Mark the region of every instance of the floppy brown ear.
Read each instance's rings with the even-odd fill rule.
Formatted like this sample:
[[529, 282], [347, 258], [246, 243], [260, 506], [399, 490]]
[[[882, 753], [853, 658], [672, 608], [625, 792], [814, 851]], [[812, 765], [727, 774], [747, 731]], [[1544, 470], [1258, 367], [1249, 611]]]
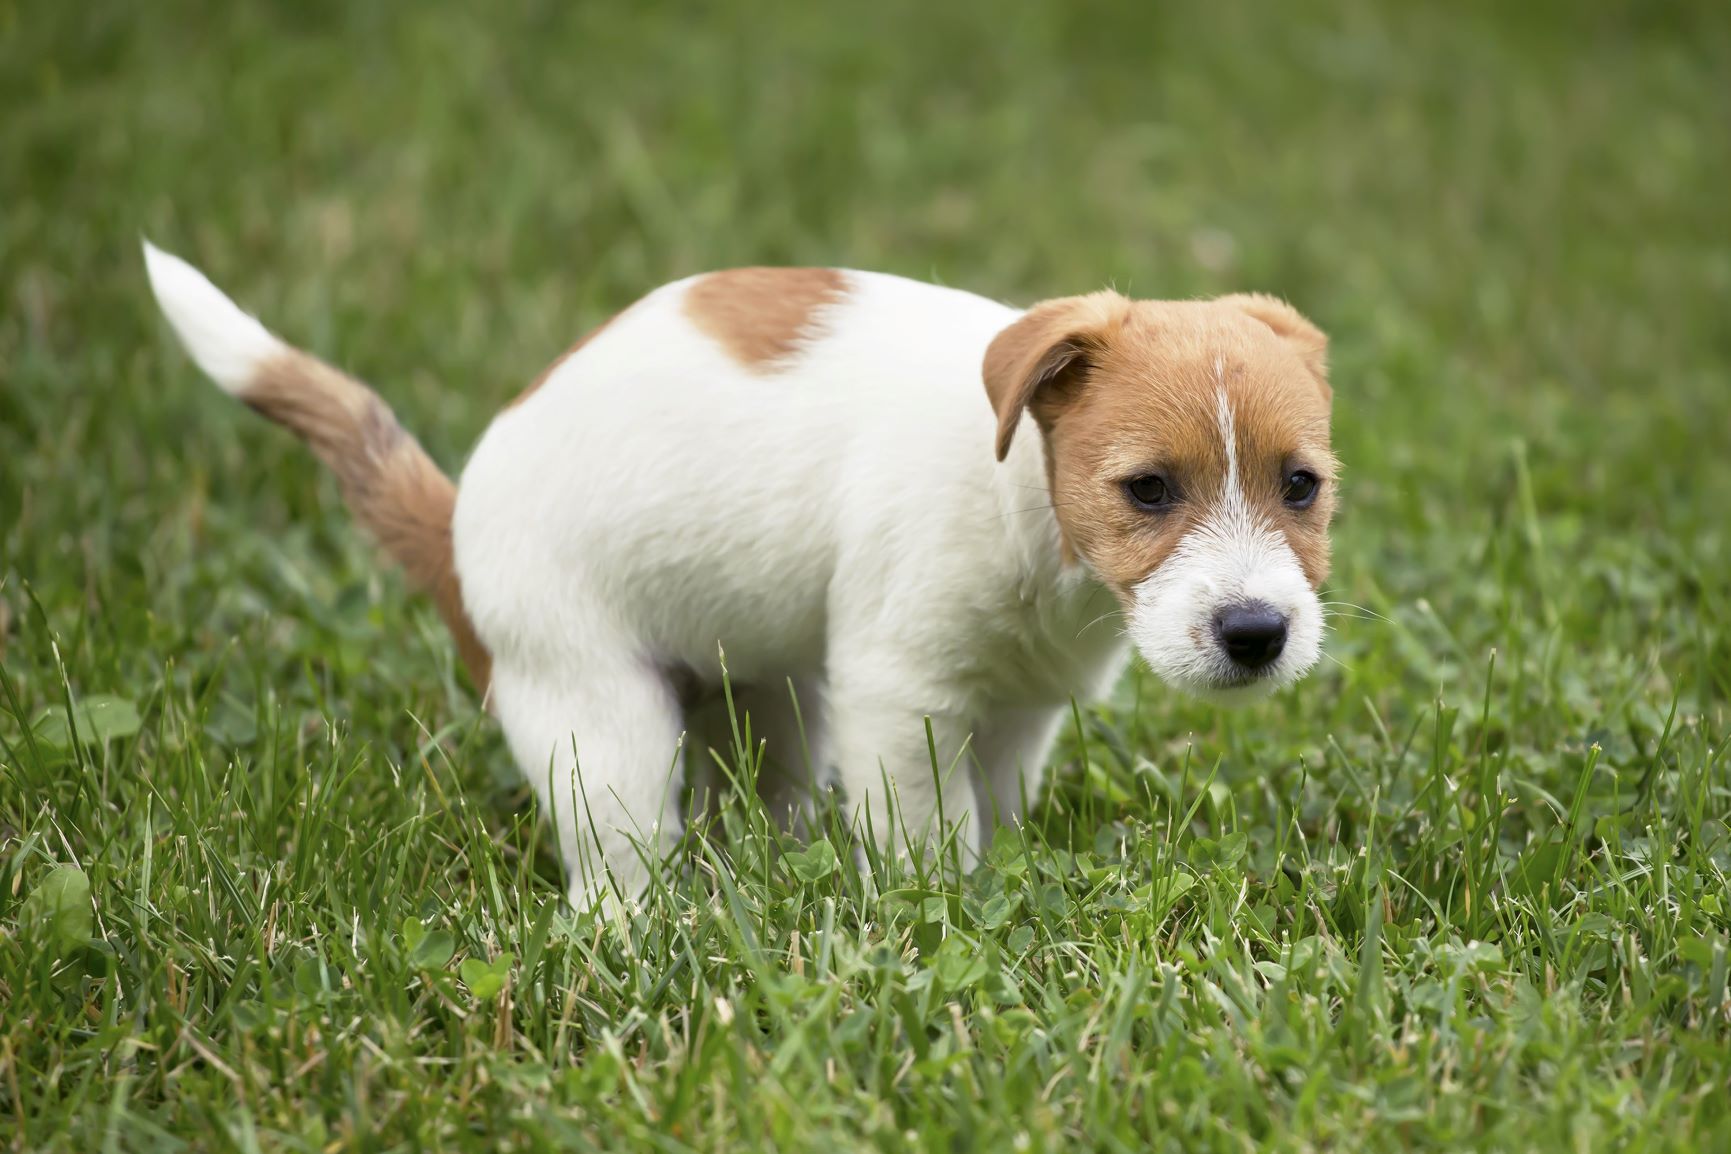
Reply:
[[1106, 342], [1125, 314], [1128, 301], [1114, 292], [1104, 291], [1083, 296], [1053, 299], [1034, 306], [996, 336], [987, 349], [982, 368], [985, 387], [998, 421], [995, 451], [998, 461], [1005, 460], [1023, 412], [1041, 395], [1061, 391], [1066, 384], [1079, 381], [1105, 347]]
[[1321, 386], [1325, 396], [1332, 396], [1327, 376], [1327, 336], [1288, 303], [1274, 296], [1258, 293], [1246, 293], [1220, 297], [1219, 302], [1234, 306], [1255, 319], [1267, 325], [1278, 336], [1290, 343]]

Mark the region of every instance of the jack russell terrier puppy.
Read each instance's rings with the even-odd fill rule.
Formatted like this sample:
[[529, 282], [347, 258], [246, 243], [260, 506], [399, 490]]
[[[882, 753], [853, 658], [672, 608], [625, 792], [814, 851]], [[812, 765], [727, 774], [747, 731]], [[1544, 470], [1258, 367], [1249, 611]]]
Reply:
[[1038, 792], [1044, 764], [1073, 697], [1103, 694], [1123, 672], [1129, 640], [1164, 681], [1214, 698], [1248, 699], [1296, 681], [1319, 659], [1335, 478], [1324, 335], [1284, 301], [1257, 294], [1187, 302], [1134, 301], [1109, 291], [1045, 301], [1024, 312], [968, 293], [870, 272], [754, 267], [694, 276], [657, 289], [573, 346], [492, 421], [455, 486], [367, 386], [273, 336], [186, 262], [145, 244], [154, 296], [195, 363], [228, 393], [298, 434], [336, 475], [351, 510], [434, 601], [558, 834], [574, 905], [585, 909], [616, 893], [634, 897], [681, 833], [682, 739], [705, 692], [713, 695], [726, 671], [772, 753], [816, 767], [819, 783], [839, 787], [858, 826], [889, 848], [935, 837], [940, 813], [973, 845]]

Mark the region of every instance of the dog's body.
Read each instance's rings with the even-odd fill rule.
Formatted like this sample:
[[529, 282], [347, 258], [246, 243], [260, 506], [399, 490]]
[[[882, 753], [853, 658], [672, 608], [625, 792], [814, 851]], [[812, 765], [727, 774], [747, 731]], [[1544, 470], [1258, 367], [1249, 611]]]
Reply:
[[[1127, 657], [1123, 625], [1160, 672], [1195, 689], [1241, 690], [1292, 681], [1317, 657], [1328, 509], [1293, 502], [1291, 477], [1331, 473], [1320, 333], [1267, 297], [1153, 307], [1103, 293], [1019, 311], [964, 293], [877, 274], [823, 270], [739, 270], [683, 280], [654, 291], [573, 349], [491, 424], [454, 492], [369, 390], [278, 342], [182, 262], [148, 249], [153, 286], [193, 357], [228, 390], [303, 434], [338, 472], [352, 506], [439, 602], [523, 769], [552, 813], [579, 904], [601, 895], [603, 863], [628, 895], [680, 831], [681, 742], [693, 701], [729, 675], [783, 767], [815, 766], [885, 843], [935, 834], [939, 810], [972, 841], [1031, 797], [1068, 702], [1109, 688]], [[1246, 604], [1280, 625], [1221, 623]], [[1120, 375], [1137, 396], [1092, 396]]]

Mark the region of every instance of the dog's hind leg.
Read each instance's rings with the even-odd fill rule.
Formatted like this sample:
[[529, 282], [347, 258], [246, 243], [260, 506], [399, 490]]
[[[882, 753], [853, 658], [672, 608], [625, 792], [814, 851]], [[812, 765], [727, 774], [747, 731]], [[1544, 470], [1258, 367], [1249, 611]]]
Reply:
[[580, 673], [525, 672], [502, 660], [494, 668], [492, 698], [517, 763], [530, 780], [557, 831], [572, 905], [580, 910], [611, 903], [614, 890], [627, 901], [639, 898], [652, 873], [678, 840], [681, 830], [681, 713], [677, 694], [663, 672], [645, 660], [621, 658], [610, 660], [586, 660]]

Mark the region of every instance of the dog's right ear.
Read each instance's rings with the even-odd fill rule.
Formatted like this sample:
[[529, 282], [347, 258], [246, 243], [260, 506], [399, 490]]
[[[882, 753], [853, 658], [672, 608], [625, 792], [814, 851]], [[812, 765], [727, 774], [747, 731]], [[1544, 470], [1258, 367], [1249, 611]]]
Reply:
[[982, 369], [985, 388], [998, 420], [995, 450], [998, 461], [1005, 460], [1023, 412], [1033, 406], [1044, 422], [1074, 392], [1128, 312], [1129, 300], [1109, 290], [1086, 295], [1050, 300], [1034, 306], [996, 336], [987, 349]]
[[1332, 399], [1332, 391], [1328, 380], [1327, 361], [1328, 341], [1326, 335], [1296, 309], [1283, 299], [1262, 293], [1239, 293], [1216, 298], [1217, 302], [1233, 306], [1265, 325], [1278, 337], [1287, 342], [1316, 380], [1326, 401]]

